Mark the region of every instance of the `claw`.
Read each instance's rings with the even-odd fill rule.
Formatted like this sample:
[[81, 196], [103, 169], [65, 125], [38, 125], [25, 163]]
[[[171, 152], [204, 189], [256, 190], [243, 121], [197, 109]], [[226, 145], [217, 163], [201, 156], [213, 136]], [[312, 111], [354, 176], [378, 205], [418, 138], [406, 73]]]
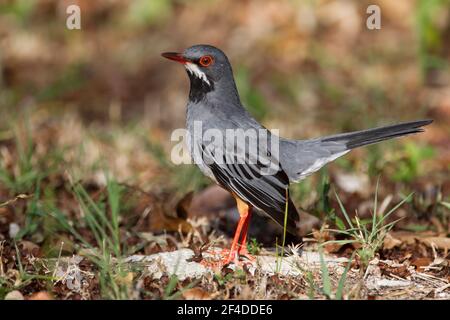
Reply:
[[239, 257], [243, 257], [247, 259], [251, 262], [256, 262], [256, 257], [254, 255], [250, 254], [247, 248], [243, 246], [244, 247], [240, 247], [240, 250], [239, 248], [238, 253]]

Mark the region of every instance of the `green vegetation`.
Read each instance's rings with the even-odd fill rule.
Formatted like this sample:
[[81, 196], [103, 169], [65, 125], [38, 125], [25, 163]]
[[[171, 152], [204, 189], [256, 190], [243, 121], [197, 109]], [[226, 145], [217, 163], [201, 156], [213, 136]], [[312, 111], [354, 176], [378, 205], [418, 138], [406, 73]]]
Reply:
[[426, 76], [431, 70], [447, 70], [449, 66], [447, 61], [442, 52], [445, 42], [444, 30], [438, 26], [439, 19], [435, 18], [447, 10], [450, 3], [450, 1], [446, 0], [422, 0], [418, 2], [416, 17], [416, 20], [419, 38], [419, 54], [423, 75]]
[[128, 296], [127, 286], [120, 281], [130, 272], [122, 265], [123, 254], [127, 252], [126, 246], [121, 241], [119, 230], [120, 211], [121, 201], [121, 188], [115, 181], [108, 178], [106, 189], [106, 198], [96, 202], [78, 182], [72, 186], [74, 194], [83, 213], [83, 218], [82, 225], [89, 228], [95, 239], [95, 245], [93, 245], [79, 233], [75, 227], [69, 222], [63, 212], [56, 208], [49, 209], [52, 215], [60, 224], [63, 228], [69, 232], [80, 242], [82, 247], [88, 250], [87, 257], [99, 268], [99, 273], [100, 287], [102, 291], [102, 296], [114, 299], [126, 299]]
[[262, 248], [262, 244], [258, 242], [256, 238], [252, 238], [250, 242], [248, 242], [247, 246], [248, 252], [252, 255], [258, 255], [260, 252]]
[[324, 243], [324, 245], [332, 243], [343, 244], [358, 244], [359, 248], [355, 252], [365, 267], [367, 267], [370, 260], [374, 258], [376, 253], [381, 247], [387, 233], [394, 227], [398, 220], [388, 222], [388, 218], [401, 206], [412, 198], [412, 193], [410, 194], [386, 213], [378, 211], [378, 190], [379, 182], [378, 180], [376, 189], [372, 215], [372, 219], [368, 221], [361, 220], [356, 213], [353, 222], [342, 203], [337, 193], [335, 193], [338, 203], [348, 225], [347, 229], [343, 223], [338, 224], [338, 229], [330, 229], [328, 230], [347, 237], [350, 239], [340, 240], [331, 240]]

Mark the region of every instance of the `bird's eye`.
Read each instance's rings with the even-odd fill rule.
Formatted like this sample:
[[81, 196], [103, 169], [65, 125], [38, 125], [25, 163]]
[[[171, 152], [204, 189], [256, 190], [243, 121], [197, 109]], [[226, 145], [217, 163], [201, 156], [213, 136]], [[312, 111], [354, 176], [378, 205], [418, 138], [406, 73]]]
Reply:
[[203, 56], [202, 56], [199, 61], [200, 65], [204, 67], [207, 67], [211, 65], [213, 61], [213, 58], [211, 56], [207, 55]]

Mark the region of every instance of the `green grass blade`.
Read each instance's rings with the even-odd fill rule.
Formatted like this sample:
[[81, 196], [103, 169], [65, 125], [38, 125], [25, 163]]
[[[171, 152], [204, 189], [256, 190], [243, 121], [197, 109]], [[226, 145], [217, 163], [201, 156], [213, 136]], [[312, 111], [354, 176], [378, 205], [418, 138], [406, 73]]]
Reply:
[[410, 200], [414, 193], [412, 192], [400, 202], [385, 214], [381, 218], [377, 223], [375, 227], [375, 229], [378, 229], [383, 222], [402, 205], [409, 200]]
[[376, 228], [378, 213], [378, 194], [379, 186], [380, 176], [378, 176], [375, 193], [373, 209], [372, 218], [372, 225], [371, 232], [369, 240], [372, 239]]
[[323, 292], [327, 298], [331, 298], [331, 283], [327, 265], [326, 264], [324, 260], [323, 251], [321, 250], [319, 251], [320, 255], [321, 272], [322, 276]]
[[108, 178], [107, 182], [108, 200], [111, 211], [111, 223], [113, 232], [112, 233], [114, 247], [116, 256], [120, 256], [121, 254], [120, 242], [119, 227], [120, 200], [120, 195], [121, 189], [119, 185], [114, 181]]
[[359, 242], [358, 240], [354, 239], [351, 239], [347, 240], [330, 240], [325, 242], [321, 244], [320, 243], [320, 247], [323, 247], [324, 245], [331, 244], [338, 244], [343, 245], [352, 243], [356, 243]]
[[343, 296], [343, 292], [345, 283], [347, 276], [347, 274], [351, 266], [353, 259], [355, 255], [356, 251], [354, 251], [351, 256], [349, 260], [343, 273], [340, 278], [336, 292], [335, 298], [338, 300], [341, 300]]
[[446, 208], [450, 210], [450, 202], [441, 201], [440, 204]]
[[344, 215], [345, 218], [350, 227], [350, 228], [355, 229], [355, 228], [348, 215], [346, 210], [341, 201], [338, 195], [335, 190], [335, 195], [341, 210]]
[[287, 188], [285, 192], [286, 192], [286, 200], [284, 217], [283, 234], [282, 244], [281, 251], [281, 255], [280, 253], [281, 258], [278, 258], [278, 253], [277, 256], [277, 267], [276, 265], [277, 272], [280, 272], [281, 270], [281, 265], [283, 260], [285, 243], [286, 238], [287, 226], [288, 211], [289, 197], [289, 189]]

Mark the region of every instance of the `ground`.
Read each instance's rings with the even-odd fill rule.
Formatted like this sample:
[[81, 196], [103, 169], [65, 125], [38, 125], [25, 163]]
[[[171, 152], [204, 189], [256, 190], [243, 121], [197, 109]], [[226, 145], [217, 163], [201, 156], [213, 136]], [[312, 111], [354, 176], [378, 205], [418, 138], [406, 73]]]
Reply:
[[[367, 3], [360, 1], [301, 1], [268, 0], [263, 8], [257, 0], [244, 1], [238, 8], [233, 1], [168, 1], [164, 0], [78, 1], [82, 14], [82, 29], [70, 31], [65, 28], [65, 1], [27, 1], [17, 0], [0, 4], [0, 241], [0, 299], [329, 299], [449, 299], [450, 283], [450, 154], [449, 1], [372, 1], [381, 7], [382, 29], [369, 31], [365, 26]], [[243, 104], [268, 128], [278, 129], [283, 137], [304, 139], [424, 118], [435, 120], [424, 133], [368, 147], [357, 149], [291, 188], [292, 197], [302, 216], [297, 236], [289, 235], [263, 217], [252, 215], [249, 249], [258, 259], [255, 265], [206, 269], [200, 263], [211, 247], [228, 248], [238, 217], [233, 198], [202, 175], [194, 165], [175, 165], [171, 160], [173, 130], [184, 127], [185, 107], [189, 87], [185, 71], [160, 57], [160, 52], [181, 50], [196, 43], [211, 43], [223, 49], [230, 58]]]

